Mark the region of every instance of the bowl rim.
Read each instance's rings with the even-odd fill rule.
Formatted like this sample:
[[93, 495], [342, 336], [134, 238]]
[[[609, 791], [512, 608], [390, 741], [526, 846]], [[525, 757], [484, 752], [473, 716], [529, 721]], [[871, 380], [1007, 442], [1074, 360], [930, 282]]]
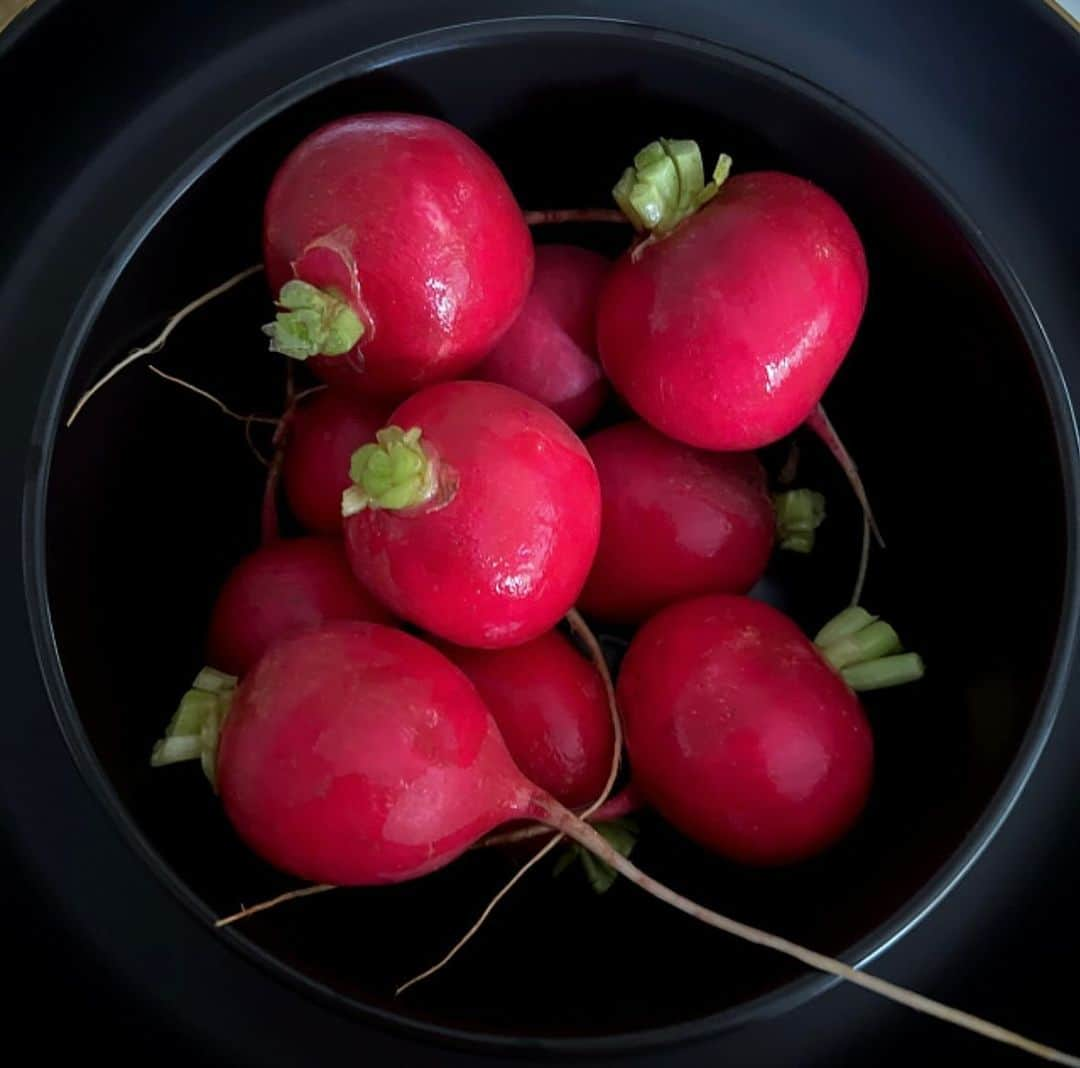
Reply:
[[214, 928], [215, 913], [176, 873], [141, 830], [116, 793], [82, 725], [60, 661], [49, 602], [45, 554], [46, 503], [53, 451], [69, 382], [86, 341], [115, 284], [144, 240], [196, 181], [253, 130], [297, 102], [345, 78], [372, 72], [408, 60], [500, 40], [544, 34], [593, 35], [645, 42], [718, 60], [806, 96], [870, 139], [927, 190], [961, 234], [1007, 304], [1035, 365], [1051, 419], [1064, 486], [1065, 534], [1064, 590], [1056, 637], [1032, 720], [1004, 777], [982, 815], [944, 863], [901, 908], [837, 957], [859, 969], [883, 954], [930, 913], [975, 864], [1011, 812], [1047, 743], [1069, 678], [1080, 612], [1077, 519], [1080, 436], [1064, 375], [1038, 315], [1017, 275], [962, 207], [946, 183], [898, 139], [848, 101], [778, 63], [715, 41], [633, 20], [597, 16], [539, 15], [482, 19], [450, 24], [395, 38], [344, 56], [288, 83], [233, 118], [161, 183], [115, 240], [111, 250], [86, 285], [52, 357], [35, 420], [22, 509], [22, 551], [25, 595], [39, 667], [59, 730], [81, 776], [119, 828], [124, 839], [173, 895], [228, 945], [270, 975], [336, 1009], [411, 1037], [466, 1049], [587, 1055], [655, 1049], [707, 1038], [754, 1021], [770, 1019], [795, 1008], [842, 981], [834, 976], [811, 972], [741, 1004], [679, 1023], [602, 1035], [519, 1035], [451, 1026], [358, 1001], [309, 976], [265, 950], [236, 927]]

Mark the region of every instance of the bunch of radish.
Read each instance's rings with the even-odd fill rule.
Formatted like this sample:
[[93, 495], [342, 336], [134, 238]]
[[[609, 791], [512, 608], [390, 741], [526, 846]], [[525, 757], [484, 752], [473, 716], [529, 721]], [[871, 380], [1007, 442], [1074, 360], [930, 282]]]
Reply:
[[[264, 268], [278, 312], [266, 328], [271, 348], [323, 385], [290, 402], [276, 433], [264, 543], [231, 572], [211, 613], [204, 668], [152, 754], [155, 766], [200, 759], [240, 840], [274, 867], [321, 888], [400, 883], [441, 869], [481, 843], [534, 836], [571, 840], [581, 855], [700, 920], [920, 1009], [1043, 1054], [1044, 1048], [693, 903], [651, 879], [626, 858], [634, 841], [617, 818], [646, 805], [699, 846], [739, 863], [780, 867], [827, 850], [857, 822], [873, 786], [874, 734], [857, 692], [918, 680], [924, 668], [888, 625], [858, 606], [821, 605], [822, 628], [812, 641], [786, 616], [751, 595], [778, 547], [810, 553], [825, 504], [811, 489], [778, 492], [756, 452], [805, 426], [822, 436], [866, 497], [819, 401], [853, 342], [867, 297], [868, 275], [859, 235], [843, 210], [824, 190], [787, 173], [729, 175], [725, 156], [708, 180], [695, 142], [658, 140], [639, 153], [613, 190], [631, 238], [614, 264], [585, 248], [535, 243], [526, 217], [494, 162], [460, 130], [421, 115], [363, 114], [315, 130], [282, 163], [264, 204]], [[593, 629], [627, 647], [614, 681]], [[281, 474], [291, 536], [277, 537], [277, 474]]]

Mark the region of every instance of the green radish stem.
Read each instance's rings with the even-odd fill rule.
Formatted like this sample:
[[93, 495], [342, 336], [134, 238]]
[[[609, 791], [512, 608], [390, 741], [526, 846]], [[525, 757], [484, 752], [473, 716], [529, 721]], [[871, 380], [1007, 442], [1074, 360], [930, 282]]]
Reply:
[[813, 551], [815, 531], [825, 518], [825, 499], [822, 494], [805, 489], [787, 491], [772, 495], [776, 515], [777, 543], [780, 548], [805, 554]]
[[700, 148], [695, 141], [662, 138], [647, 145], [635, 155], [632, 166], [627, 168], [612, 191], [613, 197], [622, 212], [638, 232], [658, 237], [665, 235], [714, 197], [730, 172], [732, 159], [721, 154], [709, 180], [706, 184]]
[[277, 300], [280, 311], [276, 314], [274, 322], [264, 325], [262, 330], [270, 339], [270, 350], [300, 361], [316, 356], [339, 356], [349, 352], [359, 342], [365, 331], [364, 325], [357, 313], [344, 298], [334, 291], [320, 289], [304, 281], [293, 279], [283, 284]]
[[342, 499], [342, 515], [346, 518], [368, 508], [398, 510], [415, 507], [428, 502], [435, 496], [439, 488], [437, 464], [424, 448], [420, 427], [405, 430], [396, 426], [388, 426], [376, 432], [376, 442], [366, 444], [353, 453], [349, 468], [352, 485], [344, 491]]
[[900, 685], [921, 679], [926, 671], [921, 657], [914, 653], [903, 653], [899, 636], [891, 626], [859, 606], [851, 606], [826, 623], [814, 638], [814, 643], [827, 661], [855, 691], [868, 691]]

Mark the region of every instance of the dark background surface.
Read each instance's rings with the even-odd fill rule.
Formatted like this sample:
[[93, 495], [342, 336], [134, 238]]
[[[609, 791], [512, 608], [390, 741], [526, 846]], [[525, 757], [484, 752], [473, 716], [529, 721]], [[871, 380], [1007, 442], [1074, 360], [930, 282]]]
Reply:
[[[497, 12], [480, 3], [262, 3], [257, 6], [187, 3], [167, 12], [144, 4], [43, 1], [0, 45], [0, 100], [8, 101], [0, 221], [4, 272], [0, 352], [8, 401], [0, 437], [5, 492], [20, 485], [33, 407], [57, 336], [90, 271], [103, 259], [117, 227], [184, 158], [244, 106], [315, 66], [392, 36]], [[7, 1000], [9, 1039], [32, 1038], [38, 1056], [68, 1050], [72, 1037], [123, 1062], [150, 1055], [159, 1063], [308, 1065], [347, 1055], [373, 1063], [477, 1065], [482, 1059], [433, 1050], [362, 1027], [296, 997], [232, 954], [180, 908], [122, 841], [74, 771], [33, 674], [32, 652], [23, 616], [16, 507], [8, 506], [0, 523], [3, 593], [11, 621], [4, 650], [10, 678], [0, 742], [1, 942], [15, 994]], [[612, 13], [707, 36], [777, 61], [836, 92], [878, 120], [942, 174], [1025, 283], [1070, 376], [1080, 373], [1080, 307], [1074, 299], [1080, 272], [1075, 186], [1080, 167], [1080, 39], [1040, 4], [1011, 1], [973, 3], [733, 2], [721, 3], [506, 4], [497, 13]], [[1040, 766], [1011, 819], [969, 876], [917, 930], [873, 965], [879, 974], [1062, 1047], [1080, 1048], [1072, 996], [1080, 920], [1074, 914], [1080, 734], [1074, 686]], [[854, 990], [838, 988], [777, 1021], [751, 1027], [709, 1043], [626, 1064], [904, 1064], [930, 1053], [988, 1064], [1020, 1062], [1020, 1058]], [[27, 284], [55, 295], [56, 321], [18, 317]], [[56, 1012], [56, 1027], [39, 1024], [42, 1008]], [[717, 968], [724, 967], [722, 940], [716, 940]]]

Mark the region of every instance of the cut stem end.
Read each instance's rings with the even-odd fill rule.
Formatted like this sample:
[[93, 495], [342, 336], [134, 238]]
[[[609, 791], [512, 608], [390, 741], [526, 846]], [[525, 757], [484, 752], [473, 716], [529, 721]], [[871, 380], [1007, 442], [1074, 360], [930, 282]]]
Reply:
[[701, 152], [695, 141], [662, 138], [649, 144], [634, 156], [633, 165], [626, 170], [612, 191], [616, 203], [637, 231], [660, 236], [665, 235], [715, 196], [728, 175], [732, 162], [730, 156], [720, 155], [709, 182], [705, 182]]
[[154, 745], [151, 755], [151, 766], [156, 767], [198, 759], [211, 785], [216, 787], [216, 757], [220, 733], [229, 709], [238, 679], [207, 666], [200, 671], [189, 690], [184, 694], [163, 738]]
[[890, 625], [857, 605], [844, 610], [826, 624], [815, 637], [814, 642], [825, 660], [836, 670], [852, 689], [859, 692], [899, 685], [921, 679], [925, 672], [924, 662], [916, 653], [903, 653], [899, 636]]
[[814, 545], [814, 534], [825, 518], [825, 497], [820, 493], [805, 489], [796, 489], [774, 495], [777, 529], [777, 543], [781, 549], [803, 553], [811, 552]]
[[343, 355], [355, 347], [364, 334], [364, 325], [355, 311], [342, 297], [330, 291], [320, 289], [305, 282], [294, 279], [282, 286], [277, 303], [282, 310], [275, 317], [275, 322], [263, 326], [263, 332], [270, 337], [270, 350], [301, 361], [318, 355], [329, 356]]
[[420, 427], [414, 427], [406, 431], [395, 425], [378, 430], [375, 443], [368, 443], [353, 453], [350, 464], [350, 477], [353, 483], [342, 495], [342, 513], [345, 518], [369, 508], [399, 510], [415, 507], [428, 501], [435, 495], [437, 488], [436, 464], [423, 447]]

